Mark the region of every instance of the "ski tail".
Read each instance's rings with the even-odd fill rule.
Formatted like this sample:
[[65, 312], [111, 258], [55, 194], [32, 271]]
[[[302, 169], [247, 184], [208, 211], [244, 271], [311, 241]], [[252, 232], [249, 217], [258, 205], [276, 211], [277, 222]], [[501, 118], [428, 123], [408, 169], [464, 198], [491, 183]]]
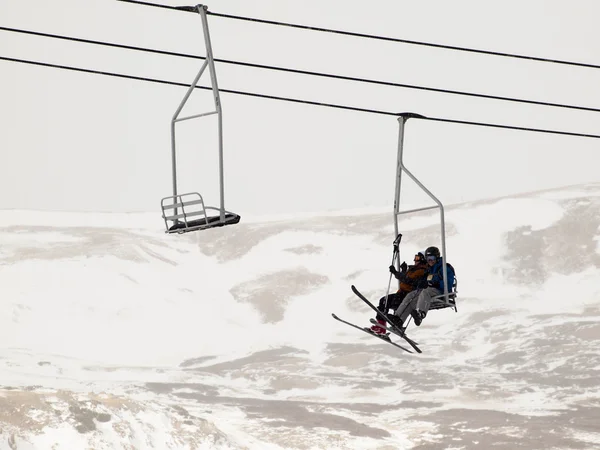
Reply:
[[395, 342], [392, 342], [389, 338], [385, 338], [369, 331], [365, 328], [363, 328], [357, 325], [342, 319], [337, 316], [336, 314], [332, 313], [332, 317], [335, 319], [352, 327], [362, 331], [369, 335], [377, 338], [385, 342], [405, 351], [405, 352], [412, 353], [410, 349], [404, 347]]

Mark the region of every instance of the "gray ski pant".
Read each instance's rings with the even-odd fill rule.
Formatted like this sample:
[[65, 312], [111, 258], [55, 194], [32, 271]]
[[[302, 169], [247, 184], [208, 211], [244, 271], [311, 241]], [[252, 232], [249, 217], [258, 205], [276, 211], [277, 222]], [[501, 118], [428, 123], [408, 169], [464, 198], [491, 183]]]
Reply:
[[439, 289], [432, 287], [426, 287], [428, 288], [415, 290], [408, 293], [401, 304], [396, 310], [395, 314], [400, 317], [403, 324], [406, 320], [412, 311], [416, 309], [427, 312], [429, 309], [432, 299], [436, 296], [443, 294]]

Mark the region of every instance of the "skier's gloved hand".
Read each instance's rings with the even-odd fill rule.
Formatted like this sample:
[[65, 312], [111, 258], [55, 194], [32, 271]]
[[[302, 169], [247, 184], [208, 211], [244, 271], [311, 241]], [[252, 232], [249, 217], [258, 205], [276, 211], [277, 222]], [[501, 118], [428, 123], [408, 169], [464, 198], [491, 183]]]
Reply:
[[431, 275], [427, 277], [429, 287], [436, 287], [443, 286], [443, 278], [441, 277], [437, 274], [433, 275]]
[[405, 272], [407, 271], [407, 266], [406, 262], [403, 262], [400, 266], [400, 271], [404, 273]]
[[390, 265], [389, 268], [390, 273], [394, 274], [395, 276], [397, 273], [397, 271], [394, 265]]

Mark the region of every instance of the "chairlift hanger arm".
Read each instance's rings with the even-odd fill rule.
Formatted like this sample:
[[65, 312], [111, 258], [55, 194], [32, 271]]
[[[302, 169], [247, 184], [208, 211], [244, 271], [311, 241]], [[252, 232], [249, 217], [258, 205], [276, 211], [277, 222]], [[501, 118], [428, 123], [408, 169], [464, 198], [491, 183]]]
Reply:
[[446, 267], [446, 237], [444, 207], [440, 200], [430, 191], [426, 188], [424, 184], [405, 167], [403, 160], [405, 124], [411, 118], [427, 119], [426, 117], [415, 113], [405, 112], [399, 114], [398, 120], [399, 126], [396, 179], [396, 184], [394, 202], [394, 228], [397, 235], [399, 231], [398, 222], [398, 217], [400, 213], [400, 208], [402, 181], [402, 174], [406, 173], [413, 182], [435, 202], [440, 211], [440, 229], [442, 253], [444, 266], [443, 271], [443, 282], [445, 299], [448, 295], [448, 277]]

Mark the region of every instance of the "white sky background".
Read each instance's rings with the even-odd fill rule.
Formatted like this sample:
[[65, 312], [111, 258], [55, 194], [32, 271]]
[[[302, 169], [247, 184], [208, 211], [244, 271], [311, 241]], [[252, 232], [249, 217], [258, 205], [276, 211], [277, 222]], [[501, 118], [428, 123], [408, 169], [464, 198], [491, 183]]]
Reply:
[[[184, 88], [0, 61], [0, 208], [101, 211], [159, 211], [159, 200], [171, 193], [170, 120], [185, 92]], [[398, 126], [392, 117], [223, 94], [225, 142], [226, 209], [242, 214], [261, 214], [392, 206]], [[464, 91], [600, 108], [600, 70], [573, 67], [383, 42], [239, 21], [208, 16], [215, 58], [219, 58]], [[600, 3], [593, 1], [461, 2], [251, 1], [220, 1], [207, 4], [211, 12], [230, 14], [458, 46], [600, 64]], [[599, 180], [600, 141], [596, 140], [414, 120], [408, 122], [405, 146], [406, 163], [443, 202], [451, 203]], [[219, 87], [387, 111], [409, 111], [436, 117], [598, 134], [598, 113], [528, 105], [325, 79], [217, 64]], [[199, 15], [105, 0], [58, 0], [53, 2], [0, 0], [0, 26], [11, 27], [185, 53], [205, 55]], [[190, 83], [202, 64], [197, 61], [36, 37], [0, 31], [0, 55]], [[200, 191], [208, 204], [218, 206], [218, 179], [215, 117], [186, 122], [178, 126], [180, 192]], [[195, 92], [185, 115], [213, 110], [209, 92]], [[413, 203], [419, 199], [409, 192], [404, 200]], [[162, 4], [179, 5], [187, 3], [171, 1]]]

